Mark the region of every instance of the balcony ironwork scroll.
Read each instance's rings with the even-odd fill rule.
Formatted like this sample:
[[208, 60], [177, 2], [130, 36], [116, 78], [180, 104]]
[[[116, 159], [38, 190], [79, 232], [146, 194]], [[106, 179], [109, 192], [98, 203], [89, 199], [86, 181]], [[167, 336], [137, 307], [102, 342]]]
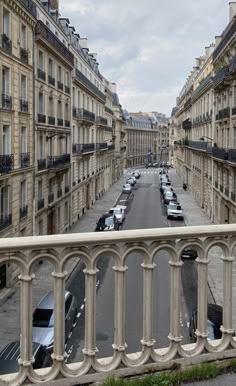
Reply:
[[38, 161], [37, 159], [38, 167], [38, 171], [40, 171], [46, 169], [46, 159], [39, 159]]
[[12, 97], [6, 94], [2, 94], [2, 108], [6, 109], [7, 110], [11, 110], [12, 108]]
[[63, 154], [65, 155], [57, 156], [49, 156], [47, 159], [47, 167], [50, 168], [60, 168], [69, 167], [70, 161], [70, 154]]
[[46, 75], [45, 71], [41, 70], [43, 69], [38, 68], [37, 73], [38, 71], [38, 78], [45, 81], [46, 79]]
[[28, 111], [28, 101], [26, 100], [20, 99], [20, 111], [23, 112], [27, 113]]
[[8, 154], [10, 155], [0, 155], [0, 173], [2, 174], [6, 174], [11, 172], [14, 168], [14, 155], [12, 154]]
[[213, 147], [212, 149], [212, 153], [213, 157], [224, 160], [228, 160], [228, 151], [226, 149], [217, 147]]
[[30, 166], [30, 153], [28, 152], [24, 153], [21, 153], [21, 168], [25, 168]]
[[13, 53], [12, 52], [12, 42], [9, 37], [5, 34], [2, 34], [2, 49], [9, 54]]

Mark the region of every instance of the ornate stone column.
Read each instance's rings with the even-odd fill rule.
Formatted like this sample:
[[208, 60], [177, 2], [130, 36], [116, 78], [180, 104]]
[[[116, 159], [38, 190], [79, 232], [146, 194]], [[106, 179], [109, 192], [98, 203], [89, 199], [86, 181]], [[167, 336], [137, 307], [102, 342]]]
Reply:
[[151, 347], [155, 344], [155, 340], [153, 338], [153, 275], [154, 269], [156, 266], [156, 264], [147, 264], [143, 263], [142, 265], [144, 272], [144, 279], [143, 302], [143, 338], [141, 341], [142, 345], [146, 347]]
[[86, 298], [85, 313], [85, 346], [83, 350], [84, 355], [89, 356], [95, 356], [97, 351], [96, 344], [96, 273], [99, 271], [96, 269], [87, 269], [87, 268], [82, 271], [85, 273], [85, 294]]

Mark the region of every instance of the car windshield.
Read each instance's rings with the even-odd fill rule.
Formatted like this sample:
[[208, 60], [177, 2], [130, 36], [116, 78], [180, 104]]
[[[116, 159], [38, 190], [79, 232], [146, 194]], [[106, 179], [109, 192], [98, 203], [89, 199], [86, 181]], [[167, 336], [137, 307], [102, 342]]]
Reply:
[[124, 188], [129, 188], [130, 186], [130, 184], [126, 184], [125, 183]]
[[114, 225], [114, 222], [112, 217], [106, 217], [105, 220], [105, 225], [108, 226]]
[[121, 209], [119, 208], [115, 208], [114, 210], [113, 208], [113, 213], [116, 215], [120, 215], [121, 213]]
[[166, 197], [172, 197], [173, 195], [172, 191], [166, 191]]
[[53, 309], [43, 309], [37, 308], [34, 313], [33, 316], [33, 326], [36, 327], [52, 327], [53, 325]]

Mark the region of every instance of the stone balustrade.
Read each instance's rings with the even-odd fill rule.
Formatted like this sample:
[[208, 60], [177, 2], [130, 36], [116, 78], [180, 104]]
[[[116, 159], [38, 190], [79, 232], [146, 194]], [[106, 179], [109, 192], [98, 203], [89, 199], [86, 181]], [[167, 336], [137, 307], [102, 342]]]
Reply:
[[[36, 384], [43, 382], [48, 385], [54, 380], [53, 385], [75, 385], [102, 380], [112, 373], [116, 375], [130, 375], [161, 368], [170, 368], [174, 365], [186, 365], [236, 356], [236, 344], [232, 322], [232, 268], [235, 257], [236, 237], [236, 224], [138, 230], [111, 232], [95, 233], [72, 234], [32, 237], [11, 238], [10, 243], [8, 238], [0, 238], [0, 263], [15, 263], [20, 271], [19, 279], [21, 290], [21, 353], [19, 361], [20, 368], [19, 373], [1, 376], [10, 386], [23, 384], [25, 380]], [[53, 364], [50, 369], [32, 370], [31, 347], [32, 325], [32, 303], [33, 265], [43, 259], [47, 259], [53, 267], [55, 316]], [[67, 262], [75, 257], [82, 259], [85, 265], [83, 272], [85, 277], [85, 328], [83, 356], [83, 362], [70, 364], [66, 363], [64, 349], [64, 334], [65, 320], [60, 316], [64, 314], [65, 266]], [[96, 324], [96, 288], [97, 258], [105, 255], [113, 260], [114, 280], [114, 328], [113, 357], [97, 359]], [[134, 252], [142, 255], [143, 285], [143, 319], [142, 352], [127, 354], [125, 328], [127, 257]], [[179, 316], [180, 312], [182, 253], [187, 246], [194, 247], [198, 255], [196, 262], [198, 273], [198, 318], [197, 343], [182, 345], [181, 329]], [[169, 252], [170, 284], [170, 306], [169, 347], [160, 349], [154, 339], [153, 328], [153, 298], [154, 270], [158, 270], [155, 261], [156, 253]], [[222, 253], [223, 271], [222, 284], [223, 312], [222, 339], [210, 342], [207, 338], [207, 301], [208, 279], [209, 251], [215, 246], [220, 247]]]

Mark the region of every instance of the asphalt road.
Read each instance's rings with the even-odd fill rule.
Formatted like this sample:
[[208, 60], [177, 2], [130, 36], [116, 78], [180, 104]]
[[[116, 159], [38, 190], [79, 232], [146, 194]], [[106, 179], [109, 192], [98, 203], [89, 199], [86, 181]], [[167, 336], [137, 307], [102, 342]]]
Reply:
[[[139, 179], [130, 199], [125, 222], [122, 229], [139, 229], [181, 226], [185, 226], [184, 222], [167, 220], [166, 211], [159, 192], [159, 174], [153, 174], [150, 169], [150, 173], [144, 174]], [[114, 263], [111, 259], [103, 257], [98, 262], [99, 272], [97, 278], [97, 297], [96, 330], [98, 357], [112, 356], [113, 351], [112, 347], [114, 331], [114, 274], [112, 267]], [[142, 337], [143, 282], [142, 257], [136, 253], [131, 253], [127, 260], [128, 270], [126, 274], [126, 340], [128, 352], [140, 351], [142, 347], [140, 341]], [[169, 345], [168, 339], [170, 319], [170, 275], [169, 256], [165, 251], [155, 257], [156, 268], [154, 272], [154, 317], [153, 324], [156, 347], [164, 347]], [[84, 278], [79, 266], [74, 272], [67, 284], [67, 288], [78, 297], [79, 309], [78, 318], [66, 347], [66, 351], [68, 355], [68, 362], [73, 362], [82, 359], [82, 349], [84, 345], [84, 309], [85, 305]], [[183, 339], [183, 343], [189, 342], [188, 333], [188, 326], [189, 316], [196, 303], [197, 295], [197, 274], [194, 261], [186, 261], [182, 269], [181, 309], [179, 317]], [[119, 204], [126, 204], [127, 195], [121, 195]]]

